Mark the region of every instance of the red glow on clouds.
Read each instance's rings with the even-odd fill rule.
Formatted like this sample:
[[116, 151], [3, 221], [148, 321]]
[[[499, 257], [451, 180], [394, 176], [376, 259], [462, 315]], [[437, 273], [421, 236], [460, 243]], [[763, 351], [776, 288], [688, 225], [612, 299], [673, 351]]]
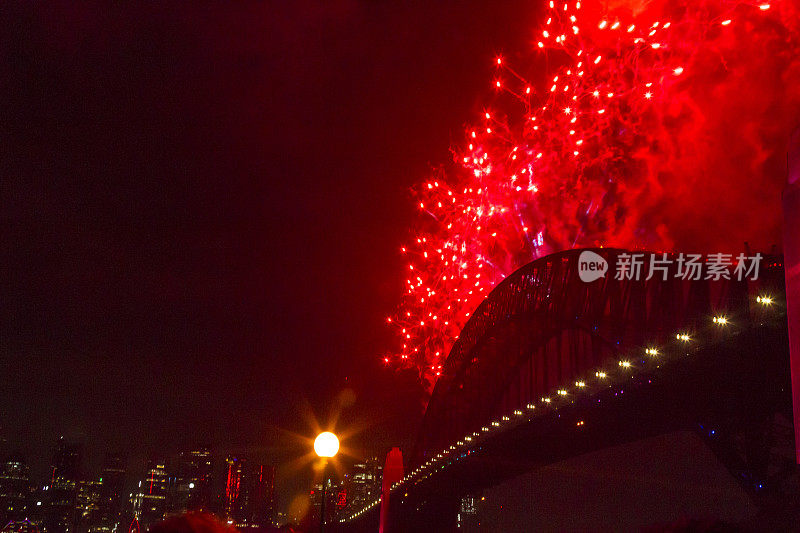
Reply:
[[496, 56], [491, 84], [493, 101], [465, 131], [464, 140], [454, 147], [455, 167], [431, 177], [418, 187], [416, 238], [401, 250], [408, 261], [406, 293], [398, 313], [387, 322], [400, 336], [391, 364], [416, 368], [424, 382], [434, 384], [452, 345], [470, 314], [498, 282], [522, 265], [556, 250], [587, 246], [714, 251], [740, 251], [745, 240], [762, 249], [779, 243], [780, 201], [787, 138], [800, 119], [800, 37], [797, 6], [791, 2], [751, 3], [706, 0], [688, 3], [668, 1], [621, 1], [607, 3], [550, 1], [528, 51], [518, 56]]

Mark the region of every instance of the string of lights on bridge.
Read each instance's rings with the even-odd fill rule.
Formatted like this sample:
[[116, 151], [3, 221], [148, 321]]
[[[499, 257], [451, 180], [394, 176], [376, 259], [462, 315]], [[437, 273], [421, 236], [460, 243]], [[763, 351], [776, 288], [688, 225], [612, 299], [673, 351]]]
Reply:
[[[529, 422], [551, 409], [559, 409], [559, 400], [574, 403], [571, 397], [577, 394], [591, 394], [623, 382], [633, 377], [631, 373], [641, 366], [643, 369], [649, 363], [660, 365], [669, 353], [676, 357], [690, 354], [685, 349], [691, 345], [691, 351], [697, 352], [703, 347], [702, 338], [714, 339], [713, 333], [703, 336], [696, 332], [678, 331], [673, 337], [682, 349], [672, 351], [652, 345], [643, 348], [644, 358], [630, 357], [618, 360], [617, 365], [619, 370], [615, 373], [605, 367], [594, 372], [594, 380], [579, 379], [574, 382], [574, 387], [563, 387], [556, 389], [552, 395], [540, 398], [540, 405], [529, 403], [499, 417], [475, 431], [464, 436], [440, 451], [430, 459], [405, 475], [402, 479], [392, 485], [391, 492], [396, 493], [412, 484], [416, 485], [471, 454], [481, 441], [499, 432], [507, 430], [510, 425]], [[708, 319], [713, 327], [722, 331], [729, 330], [735, 323], [724, 313], [718, 313]], [[379, 505], [381, 500], [379, 498], [370, 502], [363, 508], [338, 521], [342, 523], [357, 519]], [[759, 295], [754, 299], [765, 311], [775, 303], [774, 297], [767, 295]], [[576, 428], [583, 428], [586, 424], [586, 420], [577, 420]], [[404, 497], [408, 497], [408, 492], [404, 492]]]

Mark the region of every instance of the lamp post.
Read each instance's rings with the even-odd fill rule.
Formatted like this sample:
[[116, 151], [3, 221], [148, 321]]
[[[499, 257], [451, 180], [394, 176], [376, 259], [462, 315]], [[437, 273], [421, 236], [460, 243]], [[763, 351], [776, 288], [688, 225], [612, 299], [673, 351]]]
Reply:
[[322, 477], [322, 490], [321, 511], [320, 532], [324, 532], [325, 522], [325, 506], [327, 497], [326, 492], [326, 474], [327, 460], [333, 457], [338, 453], [339, 447], [339, 441], [336, 435], [331, 432], [322, 432], [316, 438], [314, 442], [314, 449], [317, 455], [323, 460]]
[[783, 193], [784, 249], [784, 265], [788, 322], [789, 348], [793, 404], [796, 462], [800, 465], [800, 236], [796, 230], [800, 221], [800, 128], [795, 130], [790, 139], [787, 159], [788, 165], [787, 182]]

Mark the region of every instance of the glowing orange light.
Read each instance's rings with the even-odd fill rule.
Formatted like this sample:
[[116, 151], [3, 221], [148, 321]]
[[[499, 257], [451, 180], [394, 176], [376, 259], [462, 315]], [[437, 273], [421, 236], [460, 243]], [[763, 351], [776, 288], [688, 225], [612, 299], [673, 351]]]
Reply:
[[316, 438], [314, 442], [314, 450], [319, 457], [328, 458], [334, 457], [338, 453], [340, 444], [337, 436], [331, 432], [321, 432]]

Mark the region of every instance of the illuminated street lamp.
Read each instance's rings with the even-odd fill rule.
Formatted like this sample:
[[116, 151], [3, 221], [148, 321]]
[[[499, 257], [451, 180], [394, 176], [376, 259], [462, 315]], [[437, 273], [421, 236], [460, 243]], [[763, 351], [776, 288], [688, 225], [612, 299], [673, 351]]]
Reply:
[[338, 453], [339, 447], [339, 439], [333, 432], [322, 432], [316, 438], [314, 442], [314, 449], [317, 455], [323, 460], [322, 479], [322, 491], [321, 512], [320, 531], [324, 533], [325, 519], [326, 487], [327, 482], [326, 475], [327, 460], [333, 457]]
[[314, 442], [314, 449], [318, 456], [322, 458], [332, 458], [338, 453], [339, 447], [339, 441], [336, 435], [331, 432], [321, 432], [316, 438]]

